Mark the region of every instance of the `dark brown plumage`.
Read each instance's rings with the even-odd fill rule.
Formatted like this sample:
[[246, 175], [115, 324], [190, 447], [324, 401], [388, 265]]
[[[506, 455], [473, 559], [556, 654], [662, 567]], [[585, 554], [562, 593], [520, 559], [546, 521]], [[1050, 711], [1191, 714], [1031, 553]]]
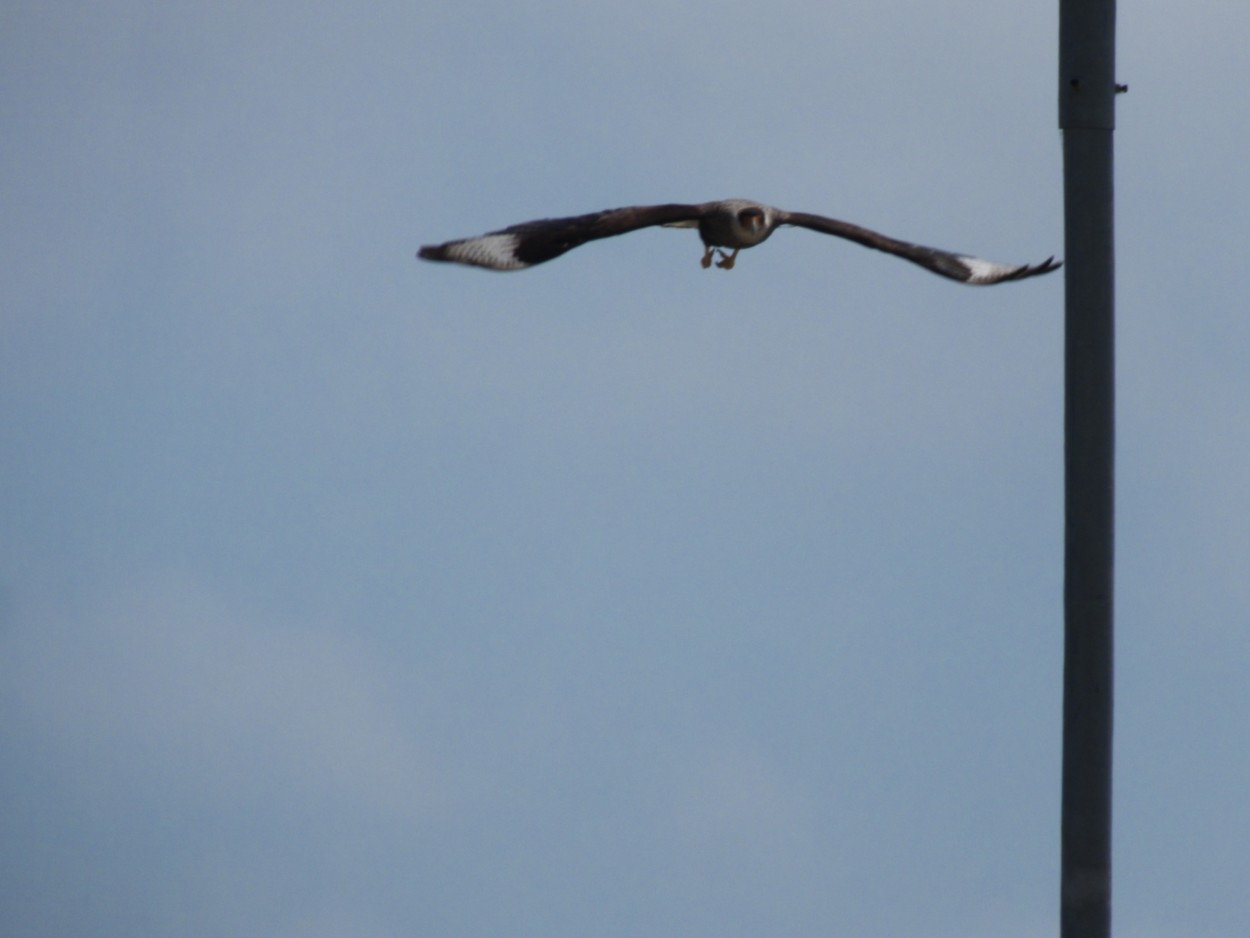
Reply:
[[798, 226], [838, 237], [906, 259], [942, 276], [971, 285], [987, 285], [1049, 273], [1062, 265], [1052, 257], [1037, 265], [1008, 265], [902, 241], [856, 225], [819, 215], [788, 211], [746, 200], [735, 199], [696, 204], [670, 204], [628, 207], [571, 217], [524, 222], [482, 236], [422, 247], [417, 256], [428, 260], [452, 262], [498, 270], [518, 270], [545, 262], [585, 243], [653, 226], [698, 228], [705, 249], [701, 264], [707, 269], [714, 262], [722, 269], [733, 269], [739, 251], [765, 241], [779, 226]]

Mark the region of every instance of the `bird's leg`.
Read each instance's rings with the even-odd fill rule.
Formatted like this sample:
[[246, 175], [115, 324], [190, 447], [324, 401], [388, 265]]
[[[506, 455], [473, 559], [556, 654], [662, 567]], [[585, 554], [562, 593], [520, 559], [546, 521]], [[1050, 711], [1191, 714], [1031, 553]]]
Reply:
[[729, 270], [734, 268], [735, 261], [740, 249], [741, 248], [734, 248], [731, 254], [727, 254], [722, 250], [718, 252], [721, 259], [716, 262], [718, 267], [722, 269]]
[[711, 266], [714, 247], [710, 246], [705, 246], [705, 252], [701, 260], [701, 265], [704, 269], [708, 269]]

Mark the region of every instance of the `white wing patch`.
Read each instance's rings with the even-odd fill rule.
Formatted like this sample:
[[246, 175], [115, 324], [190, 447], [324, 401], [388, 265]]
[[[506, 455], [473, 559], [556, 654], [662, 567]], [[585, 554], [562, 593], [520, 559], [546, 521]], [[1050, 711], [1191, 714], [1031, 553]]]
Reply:
[[517, 270], [530, 266], [517, 259], [516, 251], [521, 239], [515, 234], [490, 234], [445, 245], [444, 254], [447, 260], [500, 270]]
[[966, 282], [973, 285], [994, 283], [1015, 272], [1019, 266], [1006, 265], [975, 257], [959, 255], [958, 259], [966, 266], [970, 273]]

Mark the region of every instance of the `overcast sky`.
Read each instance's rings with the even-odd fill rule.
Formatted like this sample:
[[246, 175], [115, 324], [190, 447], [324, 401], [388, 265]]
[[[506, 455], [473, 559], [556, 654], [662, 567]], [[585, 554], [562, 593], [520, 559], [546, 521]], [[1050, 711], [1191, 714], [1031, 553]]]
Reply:
[[[1022, 264], [1063, 253], [1056, 2], [888, 0], [847, 4], [648, 1], [423, 3], [2, 3], [0, 11], [0, 928], [6, 936], [595, 936], [1039, 938], [1058, 934], [1062, 537], [1062, 274], [986, 289], [967, 288], [859, 246], [792, 228], [740, 257], [735, 271], [702, 270], [696, 233], [656, 229], [590, 245], [526, 273], [498, 274], [416, 261], [416, 247], [535, 218], [640, 203], [745, 197], [842, 218], [912, 240]], [[1250, 310], [1248, 298], [1250, 7], [1242, 0], [1121, 4], [1117, 148], [1118, 460], [1115, 927], [1132, 938], [1243, 938], [1250, 930]]]

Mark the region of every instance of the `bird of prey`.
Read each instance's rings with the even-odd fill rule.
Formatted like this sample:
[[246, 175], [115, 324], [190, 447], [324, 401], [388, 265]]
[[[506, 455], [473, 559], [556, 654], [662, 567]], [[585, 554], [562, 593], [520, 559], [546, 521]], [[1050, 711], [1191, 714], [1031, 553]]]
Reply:
[[537, 220], [518, 224], [480, 236], [419, 248], [418, 257], [428, 260], [452, 262], [502, 271], [519, 270], [549, 261], [582, 244], [652, 226], [697, 228], [705, 248], [701, 261], [702, 268], [709, 268], [715, 259], [717, 268], [732, 270], [740, 250], [760, 244], [780, 226], [798, 226], [842, 238], [904, 258], [942, 276], [970, 285], [987, 285], [1049, 273], [1062, 264], [1052, 257], [1036, 265], [1008, 265], [899, 240], [859, 226], [816, 214], [792, 212], [748, 200], [732, 199], [695, 204], [671, 204], [625, 207], [571, 217]]

